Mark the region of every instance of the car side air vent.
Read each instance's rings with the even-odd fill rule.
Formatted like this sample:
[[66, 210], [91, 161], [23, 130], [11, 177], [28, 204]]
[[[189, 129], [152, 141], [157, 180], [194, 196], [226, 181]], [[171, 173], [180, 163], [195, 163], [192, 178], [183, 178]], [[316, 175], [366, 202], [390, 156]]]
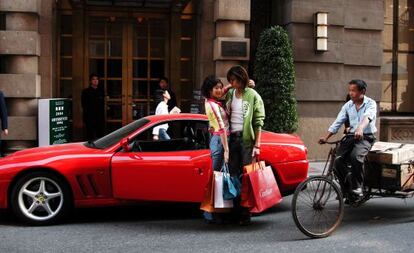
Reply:
[[100, 195], [99, 188], [98, 188], [93, 174], [87, 174], [85, 175], [77, 175], [76, 178], [77, 182], [82, 193], [85, 197], [95, 197]]
[[84, 196], [87, 196], [87, 193], [82, 179], [80, 175], [77, 175], [76, 178], [78, 185], [81, 191]]
[[100, 193], [95, 180], [94, 177], [94, 175], [90, 174], [87, 175], [88, 181], [92, 189], [95, 196], [99, 196], [100, 194]]

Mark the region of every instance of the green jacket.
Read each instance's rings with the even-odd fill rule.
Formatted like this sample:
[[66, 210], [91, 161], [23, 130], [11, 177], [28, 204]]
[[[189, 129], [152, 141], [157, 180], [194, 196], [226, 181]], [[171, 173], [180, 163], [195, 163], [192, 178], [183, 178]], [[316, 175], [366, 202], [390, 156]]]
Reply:
[[[244, 118], [243, 127], [243, 144], [247, 146], [253, 146], [255, 141], [255, 133], [261, 130], [264, 124], [265, 114], [265, 110], [264, 105], [262, 99], [258, 93], [254, 89], [246, 87], [244, 91], [242, 98], [243, 104], [243, 114]], [[226, 107], [229, 115], [229, 121], [231, 117], [231, 105], [235, 89], [230, 89], [226, 95]], [[231, 124], [230, 127], [231, 130]]]

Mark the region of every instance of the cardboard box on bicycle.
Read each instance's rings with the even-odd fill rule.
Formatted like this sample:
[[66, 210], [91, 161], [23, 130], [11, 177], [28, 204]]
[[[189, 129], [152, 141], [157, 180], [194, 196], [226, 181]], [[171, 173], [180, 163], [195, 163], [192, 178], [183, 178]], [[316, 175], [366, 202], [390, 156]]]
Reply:
[[414, 190], [414, 163], [396, 164], [388, 164], [373, 162], [367, 162], [365, 165], [365, 185], [372, 188], [379, 189], [394, 191], [399, 191]]
[[388, 164], [400, 164], [406, 162], [410, 160], [414, 160], [414, 144], [393, 143], [389, 142], [375, 142], [368, 155], [368, 160], [374, 162]]

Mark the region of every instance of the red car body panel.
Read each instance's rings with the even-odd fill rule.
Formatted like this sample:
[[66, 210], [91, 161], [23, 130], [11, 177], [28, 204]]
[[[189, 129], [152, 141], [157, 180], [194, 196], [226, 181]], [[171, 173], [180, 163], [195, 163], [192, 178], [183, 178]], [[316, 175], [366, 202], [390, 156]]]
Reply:
[[[208, 180], [208, 176], [211, 171], [211, 166], [210, 152], [206, 150], [173, 152], [172, 154], [159, 154], [158, 152], [124, 153], [118, 153], [112, 157], [112, 177], [114, 193], [114, 198], [127, 199], [170, 201], [201, 202], [204, 191], [204, 187]], [[147, 179], [155, 179], [151, 181]]]
[[[63, 177], [71, 187], [74, 201], [75, 207], [85, 207], [109, 205], [114, 205], [130, 201], [148, 200], [169, 201], [199, 202], [202, 200], [206, 183], [211, 172], [211, 161], [209, 149], [168, 152], [122, 152], [120, 142], [105, 149], [99, 149], [87, 147], [82, 143], [72, 143], [29, 149], [17, 152], [0, 160], [0, 208], [8, 208], [9, 194], [13, 183], [21, 173], [40, 169], [54, 171]], [[272, 167], [277, 178], [280, 189], [285, 192], [292, 190], [307, 177], [308, 167], [307, 150], [300, 138], [294, 135], [280, 134], [262, 131], [261, 159]], [[149, 122], [134, 131], [127, 137], [132, 138], [149, 128], [162, 121], [180, 120], [188, 120], [207, 121], [207, 116], [195, 114], [176, 114], [145, 117]]]

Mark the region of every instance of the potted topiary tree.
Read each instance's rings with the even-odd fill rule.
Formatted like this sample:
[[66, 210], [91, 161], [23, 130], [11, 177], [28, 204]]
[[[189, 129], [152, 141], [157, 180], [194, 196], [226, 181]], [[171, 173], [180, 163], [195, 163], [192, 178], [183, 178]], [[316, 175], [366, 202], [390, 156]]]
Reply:
[[257, 82], [257, 87], [256, 89], [261, 96], [265, 105], [266, 117], [264, 129], [274, 132], [283, 133], [291, 133], [297, 130], [298, 124], [298, 119], [296, 105], [296, 100], [294, 95], [295, 79], [293, 56], [291, 44], [287, 32], [279, 26], [275, 26], [267, 29], [261, 34], [257, 50], [254, 71]]

